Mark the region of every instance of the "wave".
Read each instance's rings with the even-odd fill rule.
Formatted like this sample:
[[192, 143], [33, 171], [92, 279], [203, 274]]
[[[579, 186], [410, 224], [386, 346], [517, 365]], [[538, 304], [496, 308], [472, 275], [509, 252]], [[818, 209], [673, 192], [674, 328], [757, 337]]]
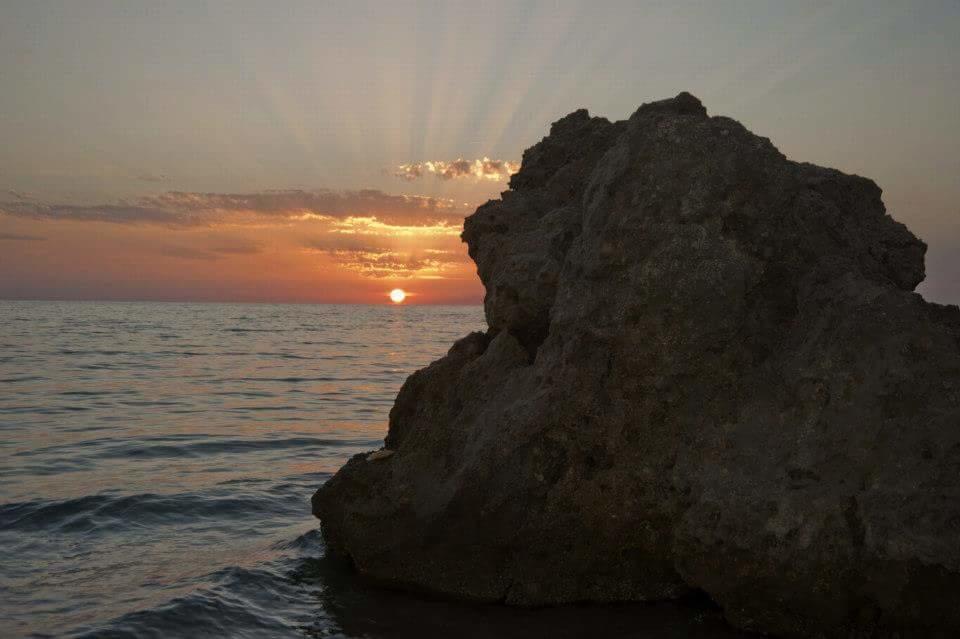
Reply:
[[226, 328], [224, 329], [220, 329], [224, 332], [241, 333], [270, 333], [285, 332], [289, 329], [266, 329], [244, 328]]
[[352, 571], [345, 561], [326, 556], [320, 532], [313, 530], [287, 542], [274, 545], [282, 556], [252, 567], [230, 566], [207, 575], [209, 585], [151, 608], [123, 615], [97, 628], [83, 629], [79, 637], [121, 639], [140, 637], [326, 637], [396, 639], [457, 636], [463, 639], [550, 637], [558, 639], [589, 637], [665, 639], [696, 637], [703, 639], [732, 639], [746, 636], [727, 627], [720, 611], [707, 601], [694, 598], [680, 602], [521, 608], [458, 602], [377, 588]]
[[104, 493], [59, 501], [40, 500], [0, 505], [0, 531], [104, 532], [114, 530], [124, 530], [141, 526], [182, 526], [187, 523], [207, 519], [215, 520], [220, 526], [224, 522], [253, 517], [260, 519], [302, 513], [305, 508], [302, 492], [290, 491], [283, 493], [272, 491], [268, 494], [248, 494], [233, 492], [217, 495], [208, 493], [140, 494], [122, 496]]
[[287, 542], [278, 542], [272, 546], [275, 558], [249, 566], [232, 565], [215, 570], [202, 579], [203, 586], [186, 595], [177, 597], [146, 609], [130, 612], [96, 627], [78, 627], [71, 635], [85, 639], [102, 638], [121, 639], [147, 637], [273, 637], [331, 636], [327, 631], [333, 626], [319, 605], [323, 583], [313, 566], [324, 557], [324, 548], [320, 531], [312, 529]]
[[15, 383], [35, 381], [43, 381], [48, 378], [41, 376], [27, 375], [23, 376], [4, 378], [0, 378], [0, 383]]
[[251, 604], [249, 600], [218, 593], [198, 592], [151, 609], [130, 613], [102, 627], [82, 631], [74, 636], [86, 639], [135, 639], [148, 638], [167, 639], [171, 637], [263, 637], [290, 636], [293, 630], [278, 616], [263, 607]]
[[[351, 595], [351, 581], [322, 560], [323, 544], [310, 509], [310, 494], [352, 455], [380, 445], [389, 409], [404, 374], [446, 352], [452, 337], [483, 321], [479, 306], [439, 320], [432, 309], [404, 311], [411, 321], [395, 323], [396, 309], [369, 307], [0, 302], [0, 316], [24, 319], [0, 344], [0, 494], [0, 601], [0, 636], [233, 637], [383, 636], [377, 629], [393, 623], [368, 599]], [[375, 627], [356, 625], [357, 618], [372, 619]], [[333, 618], [344, 608], [348, 624]]]
[[140, 442], [133, 444], [124, 444], [115, 446], [110, 450], [99, 453], [98, 457], [137, 457], [141, 458], [201, 456], [259, 451], [291, 449], [361, 447], [375, 445], [380, 441], [375, 439], [355, 439], [300, 437], [278, 439], [235, 439], [197, 442], [180, 445], [144, 445]]
[[13, 457], [45, 456], [58, 452], [72, 456], [82, 453], [88, 457], [105, 459], [132, 458], [200, 457], [211, 455], [294, 449], [304, 452], [327, 448], [374, 447], [380, 442], [380, 438], [350, 438], [334, 437], [328, 438], [304, 436], [282, 438], [232, 439], [214, 439], [212, 435], [190, 434], [191, 435], [142, 438], [126, 441], [118, 441], [112, 437], [97, 438], [64, 445], [56, 445], [15, 453]]

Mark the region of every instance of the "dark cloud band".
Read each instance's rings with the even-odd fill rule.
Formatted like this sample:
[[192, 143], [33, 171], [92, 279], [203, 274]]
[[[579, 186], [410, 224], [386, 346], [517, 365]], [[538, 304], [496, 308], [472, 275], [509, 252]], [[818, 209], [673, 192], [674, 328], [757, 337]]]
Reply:
[[210, 193], [173, 191], [114, 204], [93, 205], [51, 204], [28, 201], [14, 201], [0, 202], [0, 212], [10, 215], [35, 219], [101, 222], [124, 224], [149, 224], [173, 227], [193, 227], [223, 223], [262, 222], [264, 218], [287, 220], [308, 219], [312, 216], [337, 219], [372, 217], [388, 225], [422, 226], [461, 222], [465, 212], [450, 200], [424, 196], [395, 195], [372, 189], [349, 191], [318, 190], [286, 190], [245, 193]]

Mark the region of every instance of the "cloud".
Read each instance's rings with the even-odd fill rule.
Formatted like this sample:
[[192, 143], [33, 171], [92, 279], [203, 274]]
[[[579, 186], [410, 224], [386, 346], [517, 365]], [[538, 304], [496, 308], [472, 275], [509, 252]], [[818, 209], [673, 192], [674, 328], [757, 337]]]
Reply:
[[390, 239], [377, 236], [360, 236], [352, 234], [328, 233], [321, 236], [306, 239], [303, 243], [303, 247], [308, 250], [324, 252], [346, 251], [369, 252], [387, 250], [391, 245]]
[[326, 189], [310, 190], [283, 190], [236, 194], [168, 192], [158, 196], [141, 199], [141, 204], [186, 214], [221, 213], [244, 213], [267, 217], [286, 219], [308, 219], [314, 217], [340, 219], [369, 217], [391, 225], [428, 225], [455, 220], [459, 223], [465, 212], [450, 200], [425, 196], [395, 195], [372, 189], [348, 191], [337, 191]]
[[335, 233], [305, 240], [304, 245], [306, 250], [326, 254], [341, 267], [358, 273], [363, 276], [377, 278], [422, 275], [438, 276], [453, 266], [469, 262], [466, 251], [458, 245], [454, 248], [431, 248], [409, 249], [394, 245], [392, 239], [376, 236], [366, 236], [340, 235]]
[[[377, 190], [314, 190], [278, 190], [232, 193], [172, 191], [104, 204], [50, 203], [34, 200], [0, 201], [0, 214], [47, 223], [60, 221], [104, 223], [151, 229], [149, 235], [157, 236], [148, 249], [156, 257], [197, 262], [238, 261], [260, 254], [268, 237], [271, 245], [291, 247], [308, 268], [313, 263], [308, 254], [316, 253], [318, 267], [351, 271], [365, 278], [414, 277], [440, 279], [466, 268], [467, 256], [459, 238], [466, 206], [448, 199], [414, 195], [396, 195]], [[0, 239], [26, 239], [26, 236], [0, 236]], [[169, 234], [160, 236], [152, 228], [159, 227]]]
[[198, 260], [215, 260], [221, 258], [217, 254], [207, 250], [172, 246], [162, 248], [159, 252], [161, 255], [183, 259]]
[[384, 224], [399, 226], [432, 226], [440, 224], [460, 224], [466, 212], [451, 200], [425, 196], [396, 195], [373, 189], [337, 191], [328, 189], [310, 190], [283, 190], [246, 193], [211, 193], [171, 191], [155, 196], [146, 196], [134, 200], [102, 205], [55, 204], [21, 201], [0, 202], [0, 213], [19, 217], [46, 220], [64, 220], [129, 224], [150, 224], [171, 227], [189, 227], [235, 224], [262, 223], [266, 220], [281, 221], [299, 221], [313, 219], [348, 220], [354, 218], [370, 218]]
[[136, 175], [136, 179], [143, 182], [154, 183], [162, 183], [170, 181], [170, 177], [164, 174], [158, 174], [144, 173], [137, 176]]
[[151, 207], [128, 204], [87, 205], [55, 204], [48, 204], [28, 202], [1, 202], [0, 212], [17, 217], [45, 220], [62, 220], [96, 222], [105, 222], [121, 224], [156, 224], [170, 226], [194, 226], [200, 224], [200, 220], [188, 219], [176, 212]]
[[0, 241], [41, 241], [46, 239], [45, 237], [23, 234], [0, 233]]
[[262, 247], [256, 243], [236, 242], [205, 248], [197, 248], [177, 246], [166, 246], [159, 251], [161, 255], [183, 259], [212, 261], [220, 259], [225, 256], [245, 256], [261, 253]]
[[447, 263], [456, 263], [473, 264], [473, 260], [469, 258], [468, 253], [465, 248], [458, 250], [432, 249], [425, 249], [424, 253], [431, 256], [435, 259]]
[[425, 273], [438, 273], [443, 270], [444, 262], [428, 255], [409, 254], [396, 251], [333, 250], [329, 252], [339, 266], [356, 272], [363, 276], [376, 278], [397, 277], [407, 277]]
[[257, 254], [262, 252], [262, 248], [260, 245], [251, 243], [238, 243], [236, 244], [216, 246], [210, 249], [213, 252], [225, 255], [250, 255]]
[[414, 181], [431, 174], [443, 180], [470, 178], [481, 180], [505, 181], [520, 168], [520, 163], [503, 160], [495, 160], [484, 157], [480, 159], [467, 160], [460, 158], [453, 161], [430, 161], [399, 165], [394, 172], [394, 176], [407, 181]]

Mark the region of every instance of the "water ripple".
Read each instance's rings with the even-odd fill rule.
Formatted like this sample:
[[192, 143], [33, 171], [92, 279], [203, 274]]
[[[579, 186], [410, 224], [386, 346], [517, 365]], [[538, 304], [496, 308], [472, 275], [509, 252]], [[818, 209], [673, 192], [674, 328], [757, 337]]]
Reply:
[[406, 376], [441, 356], [456, 339], [482, 326], [480, 307], [372, 307], [354, 306], [0, 302], [0, 589], [0, 636], [135, 637], [458, 637], [466, 639], [485, 637], [684, 636], [719, 637], [702, 615], [623, 612], [607, 608], [593, 612], [507, 611], [412, 598], [371, 588], [341, 564], [327, 559], [316, 521], [309, 514], [309, 495], [352, 455], [381, 445], [391, 403]]

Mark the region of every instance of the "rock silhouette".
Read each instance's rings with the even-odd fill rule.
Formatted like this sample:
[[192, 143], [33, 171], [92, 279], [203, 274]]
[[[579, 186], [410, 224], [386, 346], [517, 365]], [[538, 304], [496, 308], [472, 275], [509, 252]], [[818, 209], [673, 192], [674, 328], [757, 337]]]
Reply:
[[445, 357], [410, 376], [397, 397], [384, 446], [395, 454], [373, 462], [358, 454], [315, 494], [312, 504], [331, 547], [350, 558], [359, 572], [391, 584], [469, 599], [525, 605], [672, 599], [701, 590], [718, 603], [734, 626], [789, 636], [947, 635], [960, 630], [960, 309], [926, 302], [912, 290], [923, 278], [925, 245], [886, 213], [878, 186], [868, 179], [786, 159], [772, 144], [727, 117], [709, 117], [697, 98], [686, 94], [641, 106], [627, 121], [611, 122], [578, 110], [553, 124], [548, 136], [526, 151], [508, 190], [466, 219], [463, 235], [486, 290], [485, 311], [489, 330], [460, 339]]

